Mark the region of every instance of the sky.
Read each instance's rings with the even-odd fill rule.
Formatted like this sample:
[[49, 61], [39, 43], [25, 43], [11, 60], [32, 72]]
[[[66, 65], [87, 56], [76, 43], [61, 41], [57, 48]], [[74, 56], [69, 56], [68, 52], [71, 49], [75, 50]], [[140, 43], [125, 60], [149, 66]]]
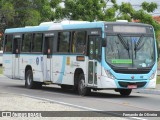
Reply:
[[135, 9], [139, 9], [140, 7], [138, 6], [142, 4], [141, 3], [145, 1], [149, 3], [152, 2], [153, 2], [157, 3], [158, 7], [159, 8], [155, 10], [152, 14], [154, 16], [158, 16], [156, 15], [160, 16], [160, 0], [117, 0], [117, 3], [120, 4], [123, 2], [129, 2], [133, 5]]

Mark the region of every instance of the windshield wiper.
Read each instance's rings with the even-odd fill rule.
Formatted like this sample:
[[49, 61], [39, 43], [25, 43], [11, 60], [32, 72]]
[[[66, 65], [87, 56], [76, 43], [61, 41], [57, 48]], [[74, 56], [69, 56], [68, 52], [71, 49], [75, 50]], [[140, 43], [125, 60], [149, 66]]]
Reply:
[[117, 34], [117, 35], [125, 49], [129, 50], [129, 47], [123, 38], [121, 34]]
[[142, 41], [142, 38], [145, 36], [143, 35], [142, 34], [137, 43], [135, 41], [134, 45], [135, 44], [134, 50], [135, 52], [135, 58], [136, 60], [136, 55], [138, 50], [141, 49], [144, 44], [143, 44], [140, 46], [139, 46]]
[[118, 37], [120, 41], [124, 47], [128, 52], [128, 55], [130, 59], [129, 49], [129, 45], [127, 43], [129, 42], [126, 43], [121, 34], [117, 34]]
[[144, 45], [139, 46], [142, 41], [142, 38], [145, 36], [143, 35], [142, 34], [138, 41], [139, 42], [135, 43], [135, 47], [134, 50], [138, 50]]

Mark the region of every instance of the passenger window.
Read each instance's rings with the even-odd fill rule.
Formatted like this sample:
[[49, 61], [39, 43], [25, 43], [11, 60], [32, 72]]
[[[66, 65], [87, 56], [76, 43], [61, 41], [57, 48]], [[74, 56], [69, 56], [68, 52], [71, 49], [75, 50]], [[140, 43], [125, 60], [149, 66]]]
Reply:
[[6, 35], [5, 38], [4, 51], [5, 52], [12, 52], [12, 43], [13, 35]]
[[35, 36], [33, 37], [32, 46], [32, 52], [42, 52], [42, 48], [43, 38], [43, 34], [41, 33], [36, 33], [32, 36]]
[[21, 51], [24, 52], [31, 52], [31, 46], [32, 34], [28, 33], [26, 34], [24, 34], [22, 40], [22, 46]]
[[60, 52], [66, 52], [66, 53], [70, 51], [70, 32], [61, 32], [59, 33], [58, 34], [58, 44], [57, 51]]
[[72, 53], [83, 53], [84, 55], [85, 51], [86, 47], [85, 48], [86, 42], [86, 31], [76, 31], [72, 32], [72, 48], [71, 46]]

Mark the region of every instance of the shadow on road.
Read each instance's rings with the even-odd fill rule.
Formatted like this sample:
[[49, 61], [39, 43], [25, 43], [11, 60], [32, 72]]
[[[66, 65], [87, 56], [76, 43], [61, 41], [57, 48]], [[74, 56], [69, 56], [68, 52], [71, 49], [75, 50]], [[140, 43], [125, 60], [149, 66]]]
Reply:
[[[57, 93], [61, 95], [69, 95], [73, 97], [82, 97], [80, 96], [79, 96], [77, 91], [74, 91], [70, 89], [65, 89], [65, 90], [60, 88], [60, 87], [54, 85], [52, 86], [53, 85], [49, 86], [44, 86], [40, 89], [28, 89], [24, 87], [26, 86], [20, 85], [8, 85], [8, 87], [10, 87], [22, 92], [25, 91], [25, 94], [28, 90], [28, 92], [35, 91], [33, 92], [38, 92], [42, 91], [42, 93], [45, 92], [45, 94], [52, 94], [52, 92], [54, 96], [55, 92], [57, 95]], [[138, 95], [132, 95], [132, 92], [130, 96], [122, 96], [117, 92], [115, 92], [114, 90], [110, 90], [106, 91], [108, 90], [103, 91], [103, 89], [101, 93], [101, 91], [92, 91], [89, 96], [84, 96], [88, 98], [88, 97], [91, 98], [116, 98], [114, 99], [118, 98], [122, 98], [126, 99], [127, 97], [127, 99], [132, 98], [143, 98], [146, 96]]]

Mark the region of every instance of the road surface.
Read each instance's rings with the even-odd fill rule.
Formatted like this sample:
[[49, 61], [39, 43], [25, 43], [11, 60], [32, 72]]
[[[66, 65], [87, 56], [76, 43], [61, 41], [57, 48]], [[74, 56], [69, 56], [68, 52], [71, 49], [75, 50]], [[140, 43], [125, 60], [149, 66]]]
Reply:
[[[22, 80], [15, 80], [9, 79], [1, 75], [0, 80], [0, 91], [2, 92], [13, 93], [23, 95], [27, 97], [53, 102], [64, 105], [73, 107], [84, 110], [95, 111], [160, 111], [160, 95], [152, 94], [147, 94], [132, 92], [132, 94], [128, 97], [121, 97], [119, 93], [115, 92], [112, 90], [108, 90], [92, 92], [90, 96], [87, 96], [83, 97], [78, 95], [78, 94], [71, 90], [62, 90], [59, 86], [53, 85], [45, 86], [44, 85], [42, 89], [26, 89], [24, 86], [24, 81]], [[141, 116], [140, 119], [142, 119]], [[146, 119], [148, 118], [143, 118]]]

